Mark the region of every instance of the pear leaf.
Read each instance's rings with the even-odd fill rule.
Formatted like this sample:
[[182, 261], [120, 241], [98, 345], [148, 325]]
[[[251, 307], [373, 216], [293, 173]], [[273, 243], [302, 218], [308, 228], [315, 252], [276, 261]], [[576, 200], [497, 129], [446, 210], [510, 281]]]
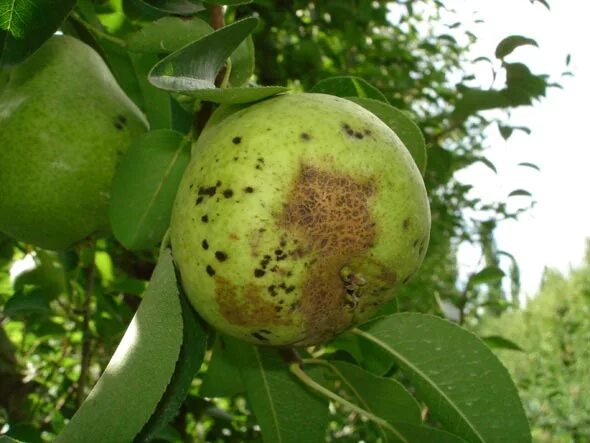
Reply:
[[124, 336], [107, 367], [87, 398], [68, 424], [56, 438], [55, 442], [82, 443], [93, 441], [111, 442], [120, 441], [132, 441], [153, 413], [174, 373], [183, 338], [183, 325], [181, 304], [170, 250], [166, 249], [160, 256], [144, 297]]
[[25, 0], [16, 0], [6, 1], [2, 0], [0, 4], [0, 66], [11, 66], [22, 61], [42, 45], [48, 38], [52, 36], [63, 22], [75, 4], [75, 0], [64, 0], [57, 2], [50, 0], [39, 0], [35, 1]]

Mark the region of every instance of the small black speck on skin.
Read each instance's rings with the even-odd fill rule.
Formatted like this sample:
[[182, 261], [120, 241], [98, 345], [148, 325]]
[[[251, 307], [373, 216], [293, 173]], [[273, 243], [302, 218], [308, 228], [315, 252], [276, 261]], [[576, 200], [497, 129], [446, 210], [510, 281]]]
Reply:
[[408, 276], [401, 282], [404, 284], [405, 284], [410, 280], [410, 276]]
[[208, 250], [209, 246], [208, 242], [205, 238], [202, 242], [202, 247], [204, 250]]
[[404, 218], [402, 225], [404, 230], [407, 230], [409, 228], [410, 224], [410, 220], [411, 219], [407, 218], [405, 220]]
[[196, 200], [195, 204], [198, 205], [203, 201], [203, 197], [201, 196], [199, 196]]
[[222, 183], [220, 182], [222, 181], [217, 180], [219, 181], [217, 181], [215, 186], [218, 187], [220, 187]]
[[364, 134], [368, 136], [372, 134], [371, 130], [369, 129], [364, 129]]
[[364, 135], [363, 134], [359, 132], [355, 132], [354, 135], [355, 138], [359, 139], [363, 139], [364, 137]]
[[416, 248], [417, 248], [420, 242], [419, 239], [416, 239], [413, 243], [413, 247]]
[[281, 247], [285, 247], [287, 243], [286, 239], [285, 238], [281, 238], [281, 239], [279, 243], [279, 244]]
[[305, 132], [304, 132], [300, 134], [300, 138], [305, 141], [309, 141], [311, 138], [310, 134], [309, 134]]
[[262, 269], [258, 269], [258, 268], [254, 270], [254, 275], [256, 278], [260, 278], [264, 276], [265, 275], [265, 271]]
[[280, 285], [279, 283], [279, 287], [284, 290], [286, 290], [286, 285], [283, 281]]
[[200, 187], [198, 191], [198, 195], [201, 196], [205, 195], [210, 196], [216, 195], [215, 194], [217, 190], [215, 186], [210, 186], [212, 187]]
[[190, 184], [189, 187], [189, 189], [192, 189], [194, 185], [195, 184]]
[[236, 144], [240, 144], [242, 139], [240, 136], [237, 136], [232, 139], [232, 143], [238, 145]]
[[233, 190], [229, 189], [227, 189], [223, 191], [223, 195], [224, 197], [229, 199], [230, 198], [233, 196]]
[[244, 192], [249, 193], [253, 193], [254, 191], [254, 189], [250, 186], [246, 186], [248, 187], [244, 188]]
[[117, 115], [114, 120], [114, 125], [118, 130], [122, 130], [124, 129], [127, 122], [127, 118], [123, 115]]
[[264, 256], [264, 258], [260, 261], [260, 265], [262, 269], [266, 269], [270, 261], [270, 256]]
[[265, 334], [268, 335], [273, 333], [269, 330], [265, 329], [260, 329], [258, 332], [262, 334]]
[[239, 159], [239, 157], [234, 157], [233, 159], [234, 161], [238, 161]]
[[201, 221], [204, 223], [208, 223], [209, 219], [208, 220], [208, 215], [204, 215], [201, 217]]
[[278, 249], [274, 251], [274, 253], [276, 256], [280, 256], [284, 254], [283, 250], [279, 249]]
[[274, 297], [277, 295], [276, 288], [276, 286], [274, 285], [270, 285], [267, 289], [271, 296]]
[[286, 293], [290, 293], [294, 291], [295, 290], [295, 286], [290, 286], [286, 288], [285, 291]]
[[280, 306], [276, 306], [275, 308], [275, 312], [280, 313], [282, 311], [282, 307]]
[[266, 342], [269, 340], [258, 332], [254, 332], [250, 334], [255, 338], [260, 341]]
[[206, 270], [207, 274], [210, 276], [214, 276], [215, 274], [215, 270], [209, 265], [207, 265]]
[[216, 259], [221, 262], [222, 262], [226, 261], [228, 257], [226, 253], [222, 251], [216, 251], [215, 254]]

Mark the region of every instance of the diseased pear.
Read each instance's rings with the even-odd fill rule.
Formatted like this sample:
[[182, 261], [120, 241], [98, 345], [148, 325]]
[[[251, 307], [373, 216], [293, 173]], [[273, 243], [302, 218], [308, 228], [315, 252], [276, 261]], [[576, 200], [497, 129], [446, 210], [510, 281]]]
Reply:
[[323, 94], [293, 94], [279, 96], [238, 111], [214, 125], [200, 137], [193, 150], [193, 156], [180, 185], [173, 210], [171, 225], [171, 239], [174, 257], [180, 271], [183, 286], [194, 307], [206, 320], [220, 331], [253, 343], [265, 345], [312, 345], [324, 342], [347, 328], [365, 321], [375, 314], [418, 269], [424, 257], [429, 240], [430, 212], [423, 179], [410, 154], [395, 133], [372, 113], [347, 100]]
[[132, 140], [147, 130], [147, 122], [140, 111], [124, 93], [99, 55], [91, 48], [77, 39], [66, 36], [53, 36], [36, 52], [23, 63], [10, 70], [10, 79], [0, 94], [0, 230], [19, 240], [49, 249], [64, 249], [95, 232], [109, 230], [108, 209], [111, 183], [118, 161]]

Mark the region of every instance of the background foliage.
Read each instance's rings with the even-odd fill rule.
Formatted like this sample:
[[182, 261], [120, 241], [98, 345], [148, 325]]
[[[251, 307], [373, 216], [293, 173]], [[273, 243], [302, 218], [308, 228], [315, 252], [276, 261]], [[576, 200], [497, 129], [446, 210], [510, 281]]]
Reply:
[[566, 277], [551, 268], [545, 271], [540, 292], [527, 306], [524, 310], [507, 313], [497, 319], [484, 321], [482, 328], [486, 333], [508, 336], [521, 346], [524, 352], [503, 350], [498, 353], [513, 376], [518, 387], [533, 428], [534, 438], [540, 442], [590, 442], [589, 400], [590, 388], [587, 375], [590, 370], [590, 351], [587, 345], [590, 337], [590, 243], [587, 249], [585, 264]]
[[[469, 196], [470, 187], [454, 179], [454, 173], [478, 161], [496, 169], [485, 156], [483, 130], [495, 124], [506, 139], [513, 131], [507, 112], [490, 114], [485, 111], [535, 104], [552, 84], [546, 76], [531, 72], [525, 64], [506, 60], [517, 46], [536, 43], [524, 36], [506, 36], [495, 52], [472, 61], [468, 51], [477, 38], [476, 24], [458, 22], [442, 0], [375, 2], [360, 0], [310, 2], [299, 0], [237, 2], [226, 9], [226, 23], [253, 16], [259, 19], [256, 25], [247, 20], [236, 26], [253, 33], [235, 51], [229, 44], [199, 76], [211, 84], [210, 90], [165, 92], [152, 84], [169, 89], [161, 74], [169, 62], [177, 67], [197, 53], [200, 43], [165, 57], [212, 32], [210, 11], [198, 2], [169, 0], [162, 2], [132, 0], [80, 1], [65, 6], [61, 18], [46, 19], [35, 10], [27, 17], [44, 25], [43, 32], [49, 35], [57, 28], [84, 41], [101, 53], [124, 90], [147, 115], [152, 129], [141, 146], [154, 147], [159, 163], [173, 162], [178, 177], [189, 155], [183, 134], [202, 129], [203, 121], [193, 118], [212, 106], [197, 99], [220, 99], [214, 81], [227, 56], [231, 56], [230, 99], [235, 102], [268, 96], [288, 88], [309, 91], [322, 79], [343, 75], [360, 77], [380, 90], [383, 98], [417, 123], [424, 135], [429, 157], [424, 177], [429, 193], [433, 222], [429, 251], [421, 272], [383, 312], [412, 311], [445, 316], [460, 324], [477, 329], [482, 317], [493, 317], [518, 308], [518, 264], [513, 260], [510, 268], [499, 269], [499, 257], [511, 255], [496, 248], [493, 233], [498, 221], [519, 216], [507, 210], [506, 202], [480, 201]], [[47, 252], [0, 235], [0, 417], [12, 437], [32, 442], [47, 440], [60, 433], [104, 370], [139, 305], [156, 263], [158, 251], [154, 249], [167, 225], [161, 219], [153, 239], [136, 230], [127, 235], [126, 216], [114, 206], [111, 218], [115, 235], [60, 253]], [[260, 419], [253, 417], [252, 408], [264, 408], [264, 402], [242, 396], [256, 387], [259, 373], [247, 369], [253, 361], [270, 370], [278, 365], [275, 355], [236, 349], [233, 357], [223, 350], [232, 349], [232, 343], [210, 337], [205, 362], [178, 414], [157, 436], [163, 440], [260, 441]], [[575, 442], [584, 435], [584, 418], [571, 412], [575, 407], [588, 411], [588, 405], [550, 406], [541, 400], [550, 384], [564, 404], [563, 387], [547, 376], [543, 381], [515, 370], [513, 374], [524, 393], [525, 404], [540, 437], [552, 442], [553, 433], [572, 433]], [[372, 386], [395, 381], [410, 386], [390, 357], [377, 347], [359, 343], [358, 337], [344, 334], [319, 352], [337, 361], [341, 371], [352, 370], [344, 364], [354, 362], [366, 372], [349, 374], [350, 378]], [[381, 439], [383, 430], [332, 403], [328, 441], [352, 441]], [[40, 44], [36, 39], [14, 42], [14, 23], [0, 22], [0, 38], [5, 48], [0, 63], [8, 67], [0, 73], [0, 92], [7, 68], [29, 54]], [[458, 282], [457, 247], [464, 240], [481, 247], [483, 268], [466, 282]], [[534, 327], [540, 315], [553, 307], [546, 293], [556, 294], [573, 283], [548, 274], [543, 296], [524, 313], [510, 314], [531, 319], [521, 323]], [[505, 85], [489, 90], [477, 89], [470, 68], [473, 63], [487, 63]], [[314, 378], [347, 398], [355, 398], [327, 371], [313, 369]], [[526, 350], [540, 348], [540, 343], [519, 341], [517, 329], [490, 326], [489, 334], [512, 338]], [[130, 181], [115, 182], [113, 199], [127, 200], [135, 191]], [[570, 354], [577, 344], [565, 344], [578, 325], [562, 334], [545, 332]], [[301, 395], [287, 374], [276, 373], [275, 383], [285, 392]], [[145, 150], [133, 149], [120, 168], [144, 162], [149, 167]], [[490, 346], [508, 347], [515, 344], [498, 337], [487, 339]], [[17, 276], [11, 274], [16, 262], [35, 265]], [[547, 371], [557, 377], [574, 369], [557, 365]], [[438, 427], [441, 423], [419, 405], [430, 426]], [[511, 369], [517, 368], [518, 358], [511, 354], [505, 360]], [[319, 407], [317, 398], [301, 398], [301, 404]], [[174, 193], [174, 181], [166, 183], [166, 194]], [[271, 85], [277, 88], [243, 88], [247, 85]], [[153, 437], [147, 427], [139, 439]], [[198, 320], [193, 320], [193, 331], [200, 331]], [[527, 358], [545, 358], [531, 352]], [[469, 385], [458, 379], [456, 387]]]

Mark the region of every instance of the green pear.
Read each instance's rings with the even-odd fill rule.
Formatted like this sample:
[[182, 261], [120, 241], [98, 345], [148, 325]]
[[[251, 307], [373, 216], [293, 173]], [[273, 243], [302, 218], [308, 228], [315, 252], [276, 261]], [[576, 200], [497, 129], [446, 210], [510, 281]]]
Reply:
[[341, 332], [372, 317], [418, 269], [425, 255], [430, 233], [430, 211], [423, 179], [409, 152], [395, 133], [373, 114], [351, 101], [323, 94], [291, 94], [276, 97], [235, 112], [214, 125], [200, 137], [193, 149], [193, 156], [181, 182], [174, 204], [171, 223], [171, 244], [184, 289], [197, 311], [218, 330], [241, 339], [261, 345], [312, 345], [324, 342]]
[[94, 233], [109, 230], [108, 211], [111, 182], [119, 159], [134, 138], [146, 131], [147, 123], [144, 116], [120, 88], [100, 56], [91, 48], [77, 39], [67, 36], [53, 36], [36, 52], [23, 63], [11, 69], [9, 81], [0, 94], [0, 230], [16, 239], [48, 249], [64, 249]]

